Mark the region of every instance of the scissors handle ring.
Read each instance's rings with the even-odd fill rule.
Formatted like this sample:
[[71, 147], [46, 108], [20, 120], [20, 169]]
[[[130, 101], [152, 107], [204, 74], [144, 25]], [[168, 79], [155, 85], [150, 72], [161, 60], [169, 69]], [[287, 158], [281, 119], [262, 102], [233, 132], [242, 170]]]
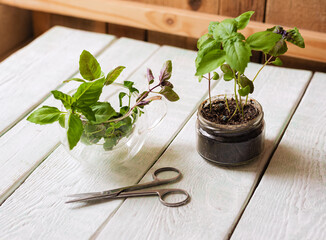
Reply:
[[[178, 180], [182, 177], [182, 173], [177, 169], [172, 167], [163, 167], [154, 171], [154, 173], [152, 175], [154, 180], [162, 182], [161, 184], [167, 183], [174, 182]], [[160, 179], [158, 175], [159, 173], [164, 172], [170, 172], [168, 171], [176, 172], [178, 175], [174, 177], [167, 179]]]
[[[169, 207], [176, 207], [181, 206], [187, 204], [190, 199], [190, 195], [185, 190], [181, 189], [159, 189], [161, 190], [157, 190], [158, 196], [159, 194], [159, 199], [162, 204]], [[185, 199], [178, 202], [173, 202], [171, 203], [164, 200], [167, 195], [172, 194], [176, 194], [174, 193], [185, 195], [186, 197]]]

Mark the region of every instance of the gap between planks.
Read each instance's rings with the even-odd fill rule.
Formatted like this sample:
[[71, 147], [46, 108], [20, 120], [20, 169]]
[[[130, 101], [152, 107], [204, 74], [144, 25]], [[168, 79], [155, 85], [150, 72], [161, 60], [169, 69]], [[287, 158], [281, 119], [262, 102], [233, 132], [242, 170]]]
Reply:
[[262, 179], [270, 163], [272, 158], [282, 139], [284, 135], [286, 130], [291, 122], [292, 119], [302, 100], [313, 78], [314, 74], [315, 73], [313, 73], [307, 83], [296, 104], [296, 106], [290, 114], [289, 118], [282, 131], [277, 139], [274, 147], [271, 154], [266, 163], [260, 174], [255, 181], [251, 191], [250, 190], [250, 194], [244, 204], [243, 208], [240, 210], [239, 215], [236, 219], [228, 237], [228, 239], [231, 239], [234, 232], [238, 224], [241, 219], [243, 214], [256, 190]]

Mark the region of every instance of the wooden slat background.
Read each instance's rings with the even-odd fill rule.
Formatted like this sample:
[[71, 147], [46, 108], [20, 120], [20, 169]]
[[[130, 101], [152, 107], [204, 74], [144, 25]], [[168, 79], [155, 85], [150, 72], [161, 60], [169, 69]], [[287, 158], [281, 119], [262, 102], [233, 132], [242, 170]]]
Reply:
[[[316, 0], [312, 0], [308, 3], [303, 0], [290, 0], [286, 1], [278, 0], [177, 0], [131, 0], [131, 1], [171, 7], [189, 10], [233, 17], [237, 16], [243, 12], [250, 10], [254, 10], [256, 12], [252, 19], [256, 21], [289, 26], [294, 27], [322, 32], [326, 32], [326, 1]], [[151, 42], [163, 45], [170, 45], [193, 50], [196, 50], [196, 39], [178, 36], [113, 24], [53, 14], [38, 12], [32, 12], [32, 17], [29, 11], [21, 10], [19, 14], [15, 8], [10, 8], [8, 12], [12, 12], [13, 16], [22, 14], [21, 12], [25, 13], [27, 19], [14, 19], [13, 17], [11, 22], [6, 21], [6, 26], [13, 26], [17, 27], [17, 22], [27, 25], [33, 22], [33, 28], [29, 27], [24, 28], [24, 31], [14, 31], [14, 35], [20, 34], [20, 38], [26, 39], [26, 35], [36, 37], [55, 25], [60, 25], [85, 30], [112, 34], [119, 37], [123, 36]], [[297, 59], [290, 57], [284, 57], [283, 59], [286, 67], [291, 67], [326, 72], [326, 63]], [[2, 52], [8, 52], [15, 47], [0, 44], [0, 59]], [[252, 62], [262, 62], [260, 54], [255, 54], [252, 58]], [[1, 21], [3, 17], [0, 13], [0, 34], [3, 29], [2, 25], [4, 21]], [[20, 40], [10, 41], [17, 46], [14, 42]]]

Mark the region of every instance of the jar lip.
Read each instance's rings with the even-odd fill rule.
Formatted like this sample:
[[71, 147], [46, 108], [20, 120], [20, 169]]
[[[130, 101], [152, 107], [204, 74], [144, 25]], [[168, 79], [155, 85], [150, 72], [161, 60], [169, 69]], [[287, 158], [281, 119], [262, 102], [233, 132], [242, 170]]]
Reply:
[[[204, 118], [201, 113], [202, 108], [207, 104], [208, 104], [208, 99], [204, 100], [199, 106], [197, 112], [197, 117], [200, 123], [204, 125], [205, 127], [206, 128], [214, 131], [225, 132], [237, 132], [245, 130], [252, 127], [258, 126], [261, 122], [263, 120], [264, 114], [261, 104], [256, 100], [252, 98], [247, 99], [253, 102], [254, 107], [258, 109], [259, 113], [258, 116], [251, 120], [245, 123], [234, 125], [220, 124], [212, 122]], [[220, 99], [225, 99], [225, 95], [221, 94], [220, 95], [212, 96], [211, 99], [213, 101]], [[227, 98], [229, 99], [233, 97], [234, 99], [234, 94], [226, 94]]]

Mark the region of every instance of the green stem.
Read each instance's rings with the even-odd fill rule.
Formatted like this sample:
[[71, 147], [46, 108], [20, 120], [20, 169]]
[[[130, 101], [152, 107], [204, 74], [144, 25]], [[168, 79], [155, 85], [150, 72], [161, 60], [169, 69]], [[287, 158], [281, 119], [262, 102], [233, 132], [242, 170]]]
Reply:
[[[239, 97], [240, 102], [239, 100], [239, 103], [240, 107], [239, 112], [241, 110], [242, 117], [244, 118], [244, 114], [243, 110], [242, 101], [241, 94]], [[240, 75], [238, 72], [238, 86], [240, 90]]]
[[236, 111], [238, 109], [240, 113], [239, 101], [238, 103], [238, 97], [236, 92], [237, 88], [236, 90], [237, 82], [236, 77], [234, 80], [234, 90], [236, 105]]
[[236, 113], [237, 109], [238, 108], [236, 108], [232, 115], [228, 120], [229, 121], [233, 118]]
[[252, 81], [253, 82], [254, 82], [258, 75], [261, 71], [269, 62], [271, 60], [273, 56], [271, 56], [264, 64], [259, 70]]
[[230, 113], [231, 112], [229, 107], [226, 95], [225, 93], [225, 101], [227, 109], [229, 112]]
[[246, 96], [245, 105], [247, 105], [248, 95]]

